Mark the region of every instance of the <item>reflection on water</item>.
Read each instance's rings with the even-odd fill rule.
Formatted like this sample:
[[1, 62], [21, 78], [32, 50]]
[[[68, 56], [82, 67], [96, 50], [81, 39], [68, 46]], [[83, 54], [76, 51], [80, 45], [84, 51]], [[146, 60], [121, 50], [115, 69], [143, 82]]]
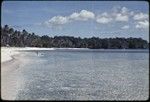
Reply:
[[79, 51], [39, 51], [38, 57], [34, 51], [27, 54], [29, 55], [23, 58], [30, 59], [30, 63], [29, 63], [22, 67], [22, 74], [25, 86], [20, 90], [16, 99], [21, 100], [25, 100], [23, 99], [30, 100], [146, 100], [148, 97], [149, 84], [148, 80], [149, 70], [148, 56], [149, 56], [147, 52], [127, 53], [121, 53], [117, 52], [115, 53], [107, 52], [107, 53], [91, 51], [87, 52]]

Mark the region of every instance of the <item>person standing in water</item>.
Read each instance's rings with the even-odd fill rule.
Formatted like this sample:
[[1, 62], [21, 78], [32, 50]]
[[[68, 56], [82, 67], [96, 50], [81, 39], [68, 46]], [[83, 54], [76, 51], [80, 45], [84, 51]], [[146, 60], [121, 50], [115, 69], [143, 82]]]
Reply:
[[38, 57], [38, 51], [36, 51], [37, 55]]

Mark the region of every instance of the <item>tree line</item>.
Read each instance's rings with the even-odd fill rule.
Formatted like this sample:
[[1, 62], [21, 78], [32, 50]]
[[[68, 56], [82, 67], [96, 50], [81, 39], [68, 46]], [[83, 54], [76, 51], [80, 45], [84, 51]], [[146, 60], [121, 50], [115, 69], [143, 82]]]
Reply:
[[149, 48], [149, 43], [141, 38], [131, 38], [133, 37], [127, 38], [117, 38], [119, 37], [113, 38], [100, 38], [98, 37], [84, 38], [69, 36], [58, 36], [50, 37], [46, 35], [40, 36], [33, 33], [29, 33], [25, 30], [19, 31], [15, 30], [7, 25], [3, 26], [5, 27], [1, 27], [1, 46], [21, 47], [44, 47], [51, 48], [49, 47], [66, 48], [83, 48], [100, 49], [145, 49]]

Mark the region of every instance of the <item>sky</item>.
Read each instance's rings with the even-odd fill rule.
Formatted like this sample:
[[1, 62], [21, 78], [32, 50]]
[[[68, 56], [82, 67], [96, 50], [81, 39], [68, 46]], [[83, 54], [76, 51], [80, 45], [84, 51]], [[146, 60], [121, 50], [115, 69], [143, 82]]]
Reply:
[[131, 37], [142, 38], [148, 41], [149, 41], [149, 6], [148, 2], [144, 1], [4, 1], [2, 2], [1, 17], [1, 26], [8, 25], [12, 27], [17, 30], [22, 30], [24, 29], [30, 33], [34, 32], [36, 34], [41, 36], [43, 35], [47, 35], [52, 37], [55, 36], [64, 36], [87, 37], [93, 37], [93, 36], [102, 38], [119, 37], [126, 37], [124, 38]]

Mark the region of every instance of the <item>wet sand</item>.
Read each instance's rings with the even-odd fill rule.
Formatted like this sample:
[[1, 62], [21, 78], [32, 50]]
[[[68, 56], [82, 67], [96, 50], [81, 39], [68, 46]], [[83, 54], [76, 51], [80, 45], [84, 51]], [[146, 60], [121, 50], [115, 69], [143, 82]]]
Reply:
[[22, 88], [23, 86], [23, 80], [21, 76], [21, 71], [20, 67], [21, 68], [20, 66], [24, 63], [23, 59], [21, 59], [21, 54], [17, 55], [12, 56], [13, 59], [2, 63], [1, 66], [1, 98], [4, 100], [15, 100], [15, 98], [21, 86]]

